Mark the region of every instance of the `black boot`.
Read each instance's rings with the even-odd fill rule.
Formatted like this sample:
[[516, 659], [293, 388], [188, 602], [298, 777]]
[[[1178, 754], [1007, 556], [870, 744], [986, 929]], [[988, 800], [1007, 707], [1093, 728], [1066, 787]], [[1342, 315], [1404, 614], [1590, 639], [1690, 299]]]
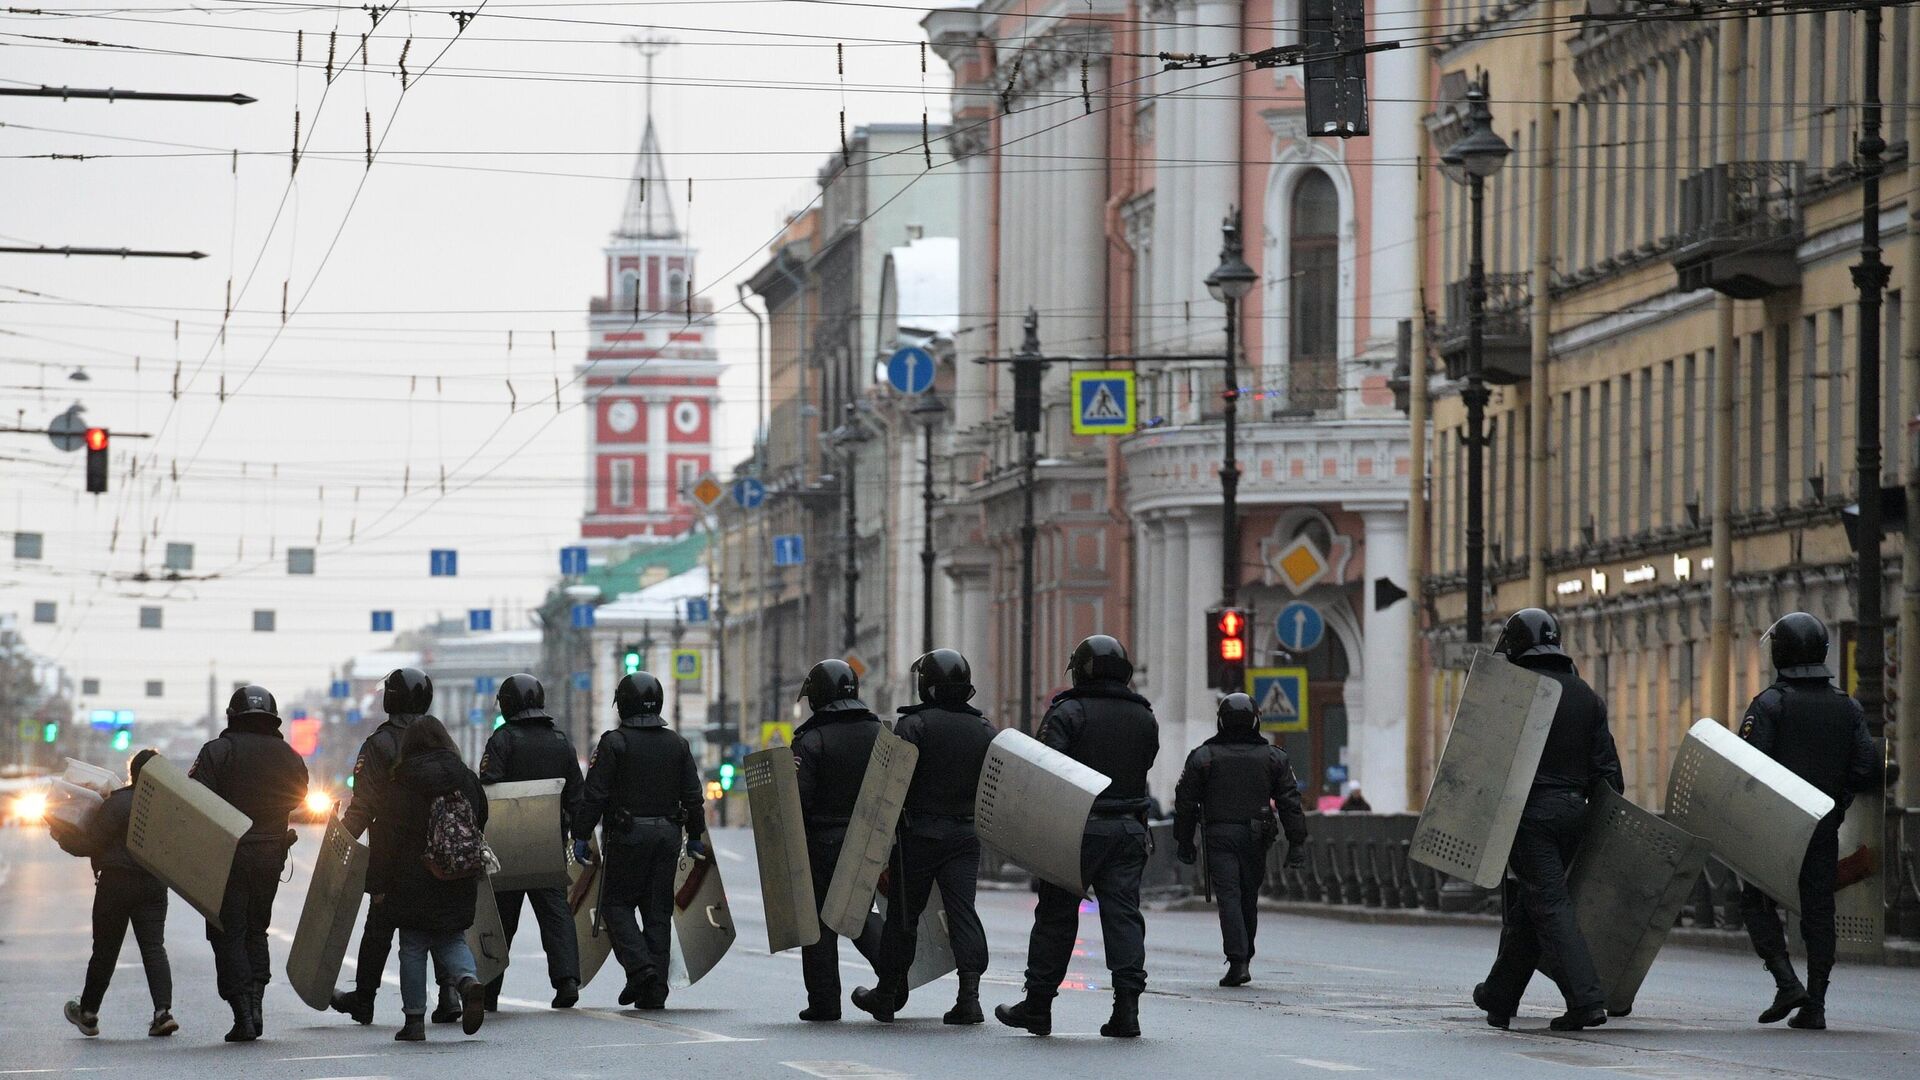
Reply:
[[489, 995], [486, 987], [471, 976], [464, 976], [456, 983], [456, 990], [462, 1002], [461, 1022], [463, 1032], [468, 1035], [475, 1034], [482, 1026], [486, 1012], [490, 1010], [485, 1006]]
[[1473, 987], [1472, 998], [1474, 1005], [1484, 1011], [1487, 1025], [1501, 1029], [1509, 1029], [1511, 1015], [1497, 1011], [1488, 1004], [1490, 996], [1486, 983], [1482, 982]]
[[498, 1011], [500, 994], [502, 987], [502, 979], [496, 979], [495, 981], [484, 985], [484, 1012], [493, 1013]]
[[264, 1036], [264, 1024], [263, 1009], [264, 987], [254, 987], [247, 996], [247, 1002], [253, 1035], [256, 1039]]
[[1228, 962], [1228, 971], [1219, 981], [1220, 987], [1236, 987], [1248, 984], [1251, 980], [1248, 961], [1230, 958]]
[[332, 996], [330, 1005], [333, 1011], [350, 1016], [357, 1024], [368, 1025], [372, 1023], [374, 1016], [374, 992], [356, 990], [336, 991]]
[[633, 1004], [637, 1009], [651, 1011], [665, 1009], [670, 989], [664, 979], [654, 977], [644, 982], [636, 992]]
[[1566, 1013], [1552, 1019], [1549, 1026], [1553, 1031], [1577, 1031], [1585, 1028], [1603, 1026], [1607, 1020], [1607, 1012], [1603, 1004], [1596, 1004], [1578, 1008], [1570, 1008]]
[[423, 1015], [419, 1013], [405, 1013], [403, 1026], [395, 1035], [395, 1041], [412, 1041], [417, 1042], [426, 1040], [426, 1028]]
[[1807, 1003], [1787, 1022], [1791, 1028], [1806, 1030], [1825, 1030], [1827, 1026], [1825, 1018], [1824, 1004], [1829, 982], [1830, 968], [1824, 970], [1810, 965], [1807, 989]]
[[1046, 1036], [1051, 1034], [1051, 997], [1038, 997], [1030, 992], [1026, 998], [1012, 1006], [997, 1006], [993, 1012], [997, 1020], [1006, 1026], [1023, 1029], [1036, 1036]]
[[447, 1024], [459, 1021], [462, 1015], [462, 1003], [458, 992], [450, 985], [440, 985], [438, 992], [438, 1000], [435, 1008], [430, 1015], [431, 1022], [435, 1024]]
[[841, 1019], [841, 1011], [836, 1002], [825, 1004], [811, 1003], [797, 1015], [801, 1021], [820, 1023], [825, 1022], [836, 1022]]
[[638, 975], [628, 975], [622, 990], [618, 997], [618, 1004], [625, 1006], [632, 1005], [637, 999], [643, 988], [643, 981]]
[[571, 1008], [577, 1003], [579, 996], [579, 980], [571, 978], [563, 978], [555, 988], [555, 995], [551, 1003], [551, 1007], [557, 1009], [566, 1009]]
[[1792, 1012], [1809, 1004], [1808, 992], [1796, 975], [1790, 957], [1781, 955], [1765, 959], [1764, 964], [1776, 981], [1776, 993], [1771, 1005], [1757, 1017], [1760, 1024], [1772, 1024], [1784, 1019]]
[[258, 1037], [254, 1028], [249, 998], [251, 991], [240, 991], [230, 1001], [234, 1020], [232, 1028], [224, 1035], [224, 1042], [239, 1042], [252, 1041]]
[[1108, 1023], [1102, 1025], [1100, 1032], [1102, 1036], [1112, 1038], [1135, 1038], [1140, 1036], [1138, 1003], [1139, 991], [1131, 990], [1116, 990], [1112, 1014]]
[[890, 1024], [894, 1020], [895, 1010], [893, 995], [883, 987], [872, 988], [860, 987], [852, 991], [851, 1000], [854, 1006], [867, 1013], [880, 1022]]
[[959, 988], [954, 1007], [943, 1015], [943, 1023], [949, 1025], [970, 1025], [984, 1023], [984, 1018], [978, 996], [980, 973], [960, 973], [959, 978]]

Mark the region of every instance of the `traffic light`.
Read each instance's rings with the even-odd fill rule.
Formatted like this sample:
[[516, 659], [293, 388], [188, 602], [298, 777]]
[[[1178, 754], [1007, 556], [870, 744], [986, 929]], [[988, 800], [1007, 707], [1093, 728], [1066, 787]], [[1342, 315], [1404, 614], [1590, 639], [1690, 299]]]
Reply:
[[59, 723], [52, 721], [44, 723], [42, 730], [43, 743], [52, 744], [58, 741], [59, 733]]
[[724, 761], [718, 768], [719, 783], [722, 791], [730, 791], [734, 784], [736, 773], [736, 765], [730, 761]]
[[641, 670], [642, 662], [642, 652], [637, 645], [628, 644], [623, 646], [621, 659], [623, 674], [628, 675], [636, 674]]
[[125, 753], [130, 747], [130, 730], [125, 727], [119, 727], [114, 730], [111, 742], [112, 749], [118, 753]]
[[87, 455], [86, 466], [86, 490], [90, 493], [105, 493], [108, 489], [108, 457], [109, 435], [108, 429], [95, 427], [86, 429], [84, 438]]
[[1207, 672], [1209, 686], [1227, 693], [1243, 691], [1249, 650], [1247, 612], [1241, 608], [1221, 607], [1208, 610]]

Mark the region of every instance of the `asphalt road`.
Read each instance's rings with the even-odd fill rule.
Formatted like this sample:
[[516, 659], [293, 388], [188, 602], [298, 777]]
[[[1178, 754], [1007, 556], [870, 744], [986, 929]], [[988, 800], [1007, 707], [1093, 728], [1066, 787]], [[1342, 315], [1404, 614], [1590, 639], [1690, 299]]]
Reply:
[[[0, 1076], [97, 1072], [141, 1077], [408, 1078], [556, 1077], [617, 1075], [745, 1077], [1125, 1077], [1312, 1076], [1364, 1072], [1391, 1077], [1877, 1077], [1920, 1076], [1920, 971], [1843, 966], [1829, 999], [1831, 1030], [1823, 1034], [1757, 1027], [1751, 1018], [1771, 995], [1766, 973], [1742, 954], [1673, 948], [1657, 962], [1632, 1016], [1575, 1036], [1549, 1033], [1545, 1021], [1560, 1008], [1551, 986], [1538, 979], [1513, 1032], [1488, 1029], [1465, 997], [1490, 960], [1496, 934], [1483, 928], [1374, 926], [1275, 914], [1264, 918], [1253, 986], [1223, 991], [1216, 922], [1206, 912], [1149, 913], [1150, 989], [1142, 1007], [1143, 1040], [1105, 1040], [1096, 1035], [1109, 1004], [1096, 919], [1088, 912], [1069, 983], [1055, 1007], [1055, 1036], [1040, 1040], [1000, 1027], [948, 1028], [938, 1020], [951, 998], [952, 977], [918, 991], [901, 1020], [886, 1028], [848, 1006], [842, 1023], [810, 1026], [794, 1019], [804, 1000], [797, 954], [767, 955], [750, 836], [721, 832], [717, 843], [742, 937], [728, 957], [702, 984], [676, 993], [667, 1012], [641, 1015], [617, 1007], [618, 971], [611, 963], [572, 1012], [553, 1011], [530, 911], [515, 946], [504, 1008], [472, 1039], [435, 1025], [426, 1044], [398, 1044], [397, 959], [372, 1028], [304, 1007], [279, 975], [305, 890], [318, 833], [306, 831], [277, 904], [264, 1041], [236, 1046], [220, 1041], [231, 1017], [216, 996], [203, 922], [176, 896], [168, 928], [181, 1033], [165, 1041], [144, 1036], [150, 1005], [131, 935], [102, 1011], [100, 1037], [85, 1040], [60, 1018], [62, 1004], [79, 990], [89, 949], [91, 881], [84, 862], [67, 857], [42, 832], [4, 828], [0, 843]], [[989, 892], [981, 903], [994, 954], [982, 996], [987, 1006], [1017, 1000], [1032, 898], [1027, 892]], [[845, 989], [871, 981], [856, 953], [843, 944]]]

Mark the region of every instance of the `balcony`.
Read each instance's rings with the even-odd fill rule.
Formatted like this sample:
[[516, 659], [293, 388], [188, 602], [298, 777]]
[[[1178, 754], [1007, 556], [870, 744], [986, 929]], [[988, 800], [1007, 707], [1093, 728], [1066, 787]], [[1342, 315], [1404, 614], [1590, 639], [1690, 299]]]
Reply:
[[1709, 288], [1737, 299], [1758, 299], [1799, 284], [1801, 272], [1796, 252], [1804, 231], [1797, 198], [1802, 184], [1802, 164], [1797, 162], [1750, 161], [1719, 164], [1680, 181], [1680, 230], [1672, 259], [1682, 291]]
[[[1280, 504], [1404, 501], [1407, 496], [1410, 447], [1409, 430], [1404, 418], [1373, 420], [1291, 419], [1241, 423], [1236, 451], [1242, 471], [1238, 494], [1241, 506]], [[1220, 497], [1218, 474], [1224, 432], [1217, 422], [1148, 430], [1123, 441], [1121, 451], [1127, 463], [1127, 513], [1182, 507], [1219, 507]]]
[[[1483, 341], [1483, 376], [1489, 384], [1508, 385], [1527, 380], [1530, 371], [1531, 337], [1529, 275], [1524, 273], [1486, 274], [1487, 292]], [[1448, 283], [1445, 293], [1445, 319], [1435, 334], [1435, 344], [1450, 379], [1460, 380], [1467, 376], [1470, 328], [1469, 282], [1465, 279]]]

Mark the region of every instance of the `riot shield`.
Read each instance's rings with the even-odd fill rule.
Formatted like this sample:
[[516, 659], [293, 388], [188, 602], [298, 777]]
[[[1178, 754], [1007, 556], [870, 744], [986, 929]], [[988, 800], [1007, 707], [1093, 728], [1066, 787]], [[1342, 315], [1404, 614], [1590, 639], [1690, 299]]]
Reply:
[[569, 908], [575, 924], [578, 947], [581, 988], [588, 986], [611, 954], [611, 939], [599, 910], [604, 878], [604, 869], [602, 863], [584, 864], [569, 861], [568, 872], [571, 879], [568, 892]]
[[1588, 944], [1610, 1012], [1621, 1016], [1631, 1009], [1638, 990], [1701, 873], [1710, 851], [1706, 841], [1670, 824], [1603, 785], [1599, 797], [1591, 804], [1588, 824], [1567, 883], [1581, 932]]
[[181, 896], [217, 928], [224, 892], [239, 840], [251, 826], [251, 819], [167, 759], [155, 756], [146, 763], [136, 785], [127, 838], [128, 853], [141, 866]]
[[910, 989], [915, 989], [939, 979], [956, 970], [941, 891], [937, 885], [930, 892], [929, 900], [917, 925], [915, 955], [908, 972], [907, 984]]
[[500, 783], [487, 786], [488, 818], [485, 830], [487, 842], [500, 862], [500, 870], [493, 875], [495, 888], [504, 891], [567, 887], [570, 883], [561, 815], [561, 799], [565, 780], [553, 779]]
[[506, 970], [509, 962], [509, 943], [504, 931], [491, 877], [483, 875], [477, 880], [474, 921], [464, 934], [475, 961], [475, 977], [483, 983], [490, 982]]
[[1800, 908], [1798, 877], [1811, 836], [1820, 819], [1835, 807], [1832, 799], [1715, 721], [1702, 718], [1691, 727], [1674, 761], [1667, 798], [1669, 822], [1708, 841], [1716, 855], [1745, 880], [1795, 912]]
[[976, 795], [976, 831], [980, 841], [1040, 878], [1083, 897], [1086, 892], [1079, 860], [1083, 833], [1094, 800], [1111, 782], [1110, 778], [1014, 729], [1004, 729], [990, 743]]
[[1878, 791], [1856, 795], [1838, 830], [1840, 864], [1835, 897], [1837, 945], [1840, 956], [1877, 962], [1885, 957], [1887, 875], [1885, 797]]
[[737, 938], [716, 856], [696, 860], [682, 851], [676, 870], [672, 944], [673, 958], [670, 985], [677, 989], [696, 983], [715, 967]]
[[328, 1008], [360, 908], [369, 860], [369, 849], [349, 834], [336, 810], [323, 837], [297, 928], [284, 967], [288, 982], [309, 1007], [325, 1012]]
[[819, 941], [820, 922], [814, 899], [813, 886], [797, 780], [797, 768], [791, 747], [777, 746], [753, 753], [744, 758], [742, 774], [746, 783], [771, 954]]
[[850, 940], [859, 936], [871, 911], [879, 879], [889, 862], [899, 818], [918, 757], [918, 748], [883, 729], [877, 735], [829, 887], [819, 913], [822, 923]]
[[1487, 651], [1475, 657], [1410, 848], [1410, 858], [1424, 865], [1487, 889], [1499, 886], [1562, 690], [1556, 681], [1523, 668]]

